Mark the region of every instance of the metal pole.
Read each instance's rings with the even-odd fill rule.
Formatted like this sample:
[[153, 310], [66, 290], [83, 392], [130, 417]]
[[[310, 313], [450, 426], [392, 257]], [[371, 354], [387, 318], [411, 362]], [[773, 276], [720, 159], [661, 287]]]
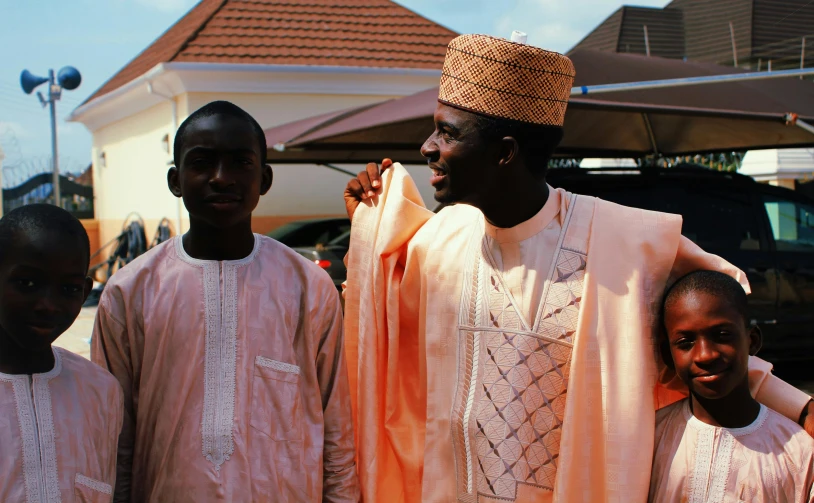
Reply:
[[733, 55], [734, 66], [737, 67], [738, 65], [737, 52], [733, 24], [730, 20], [729, 25], [731, 42]]
[[762, 58], [759, 58], [758, 60], [757, 71], [760, 72], [761, 70], [762, 62]]
[[49, 71], [49, 100], [50, 108], [51, 130], [52, 156], [53, 180], [54, 205], [61, 207], [61, 198], [59, 172], [58, 159], [57, 128], [55, 104], [57, 97], [54, 96], [54, 88], [56, 84], [54, 76], [54, 72], [51, 68]]
[[[801, 52], [800, 65], [800, 69], [804, 69], [805, 59], [806, 37], [802, 37]], [[801, 75], [800, 80], [803, 80], [803, 77]]]
[[814, 134], [814, 125], [812, 125], [806, 122], [801, 120], [797, 120], [795, 123], [797, 126], [813, 134]]
[[3, 215], [3, 202], [2, 189], [3, 185], [2, 181], [3, 177], [3, 171], [2, 166], [5, 156], [1, 146], [0, 148], [0, 219]]
[[645, 44], [646, 52], [646, 56], [650, 57], [650, 46], [649, 42], [648, 29], [646, 25], [643, 25]]
[[570, 95], [583, 95], [660, 88], [670, 87], [670, 88], [714, 83], [747, 81], [794, 77], [814, 75], [814, 67], [804, 69], [782, 70], [774, 72], [754, 72], [682, 78], [600, 85], [573, 87]]

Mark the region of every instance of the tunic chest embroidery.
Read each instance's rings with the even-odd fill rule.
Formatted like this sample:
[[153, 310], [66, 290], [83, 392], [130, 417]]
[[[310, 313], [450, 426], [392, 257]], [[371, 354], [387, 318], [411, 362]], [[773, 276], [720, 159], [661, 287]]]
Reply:
[[204, 397], [201, 430], [203, 456], [218, 469], [234, 453], [234, 440], [233, 436], [236, 376], [238, 317], [238, 270], [251, 262], [258, 252], [261, 241], [256, 235], [254, 251], [243, 260], [218, 262], [198, 260], [186, 255], [181, 238], [175, 240], [177, 254], [185, 262], [202, 270], [203, 278], [206, 330], [204, 373]]
[[515, 501], [519, 487], [525, 485], [542, 490], [553, 490], [556, 473], [571, 354], [587, 257], [583, 254], [561, 248], [569, 218], [567, 214], [542, 303], [533, 327], [527, 323], [496, 269], [487, 247], [483, 246], [468, 259], [467, 269], [473, 271], [463, 291], [460, 325], [459, 385], [452, 420], [458, 478], [459, 501], [472, 502], [485, 498]]
[[53, 420], [52, 405], [49, 381], [61, 373], [61, 359], [58, 351], [54, 351], [55, 365], [53, 370], [43, 374], [36, 374], [31, 377], [24, 375], [10, 375], [0, 374], [0, 381], [10, 382], [13, 387], [22, 444], [22, 456], [26, 501], [30, 503], [59, 503], [61, 499], [57, 463], [55, 433]]

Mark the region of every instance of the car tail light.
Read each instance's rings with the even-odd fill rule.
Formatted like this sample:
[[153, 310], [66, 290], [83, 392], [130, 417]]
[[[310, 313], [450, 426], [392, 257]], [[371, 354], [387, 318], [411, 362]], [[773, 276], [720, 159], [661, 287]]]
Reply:
[[314, 263], [320, 267], [324, 269], [325, 269], [329, 268], [331, 264], [328, 260], [321, 259], [319, 260], [314, 260]]

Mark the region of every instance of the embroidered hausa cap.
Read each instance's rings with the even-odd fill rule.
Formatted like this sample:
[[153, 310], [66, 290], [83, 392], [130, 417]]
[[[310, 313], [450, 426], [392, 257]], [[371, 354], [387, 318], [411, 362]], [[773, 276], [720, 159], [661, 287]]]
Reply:
[[476, 113], [541, 125], [562, 126], [575, 72], [571, 60], [563, 55], [525, 44], [525, 33], [513, 32], [512, 41], [485, 35], [474, 35], [470, 34], [458, 36], [449, 43], [443, 68], [438, 99], [442, 103]]

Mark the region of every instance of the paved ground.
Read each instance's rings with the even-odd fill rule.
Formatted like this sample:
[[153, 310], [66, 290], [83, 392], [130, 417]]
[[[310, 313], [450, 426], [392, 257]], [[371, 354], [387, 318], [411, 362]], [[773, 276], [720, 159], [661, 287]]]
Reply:
[[[56, 346], [62, 347], [88, 358], [90, 354], [89, 338], [91, 336], [96, 308], [84, 308], [73, 326], [55, 342]], [[790, 366], [777, 369], [779, 375], [801, 389], [814, 396], [814, 361], [807, 364]]]

